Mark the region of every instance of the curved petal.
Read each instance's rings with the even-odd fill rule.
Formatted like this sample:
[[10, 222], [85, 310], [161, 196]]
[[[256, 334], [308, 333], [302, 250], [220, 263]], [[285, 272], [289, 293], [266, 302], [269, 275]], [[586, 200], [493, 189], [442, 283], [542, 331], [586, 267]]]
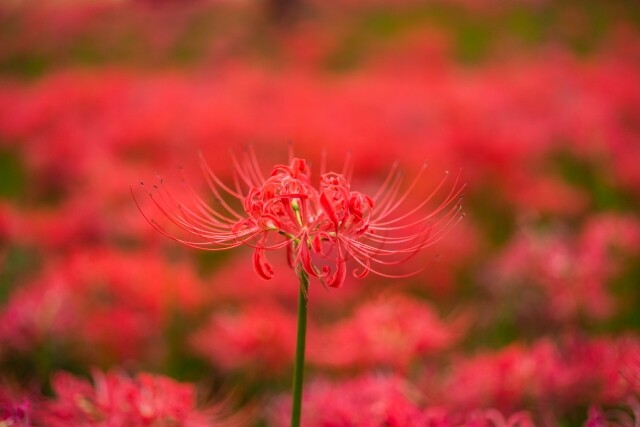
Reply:
[[264, 253], [265, 251], [263, 248], [257, 247], [254, 252], [253, 257], [253, 262], [254, 268], [257, 274], [265, 280], [269, 280], [273, 277], [274, 273], [272, 266], [268, 262]]
[[[343, 256], [341, 247], [338, 244], [338, 256], [336, 260], [336, 270], [334, 274], [326, 282], [327, 286], [336, 288], [340, 288], [344, 282], [346, 277], [346, 261]], [[329, 268], [325, 266], [323, 269], [324, 273], [328, 275], [329, 271]]]

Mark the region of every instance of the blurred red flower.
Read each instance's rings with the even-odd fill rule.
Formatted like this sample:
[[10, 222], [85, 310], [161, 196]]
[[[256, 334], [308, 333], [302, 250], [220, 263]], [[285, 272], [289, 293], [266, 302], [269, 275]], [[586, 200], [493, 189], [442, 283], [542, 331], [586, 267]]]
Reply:
[[192, 336], [192, 342], [197, 352], [207, 357], [217, 366], [227, 370], [240, 370], [244, 372], [253, 371], [263, 375], [278, 374], [292, 363], [294, 357], [295, 341], [295, 316], [274, 305], [266, 304], [251, 304], [235, 312], [228, 311], [214, 314], [207, 325]]
[[158, 360], [163, 357], [165, 346], [163, 333], [176, 315], [186, 316], [197, 312], [202, 306], [204, 286], [186, 263], [168, 264], [154, 253], [136, 254], [110, 250], [87, 251], [83, 253], [74, 253], [58, 263], [53, 263], [35, 280], [22, 286], [14, 292], [0, 312], [0, 352], [8, 351], [29, 352], [45, 342], [51, 342], [58, 346], [71, 345], [71, 350], [95, 363], [122, 361], [128, 359]]
[[598, 319], [610, 318], [622, 302], [617, 300], [610, 283], [625, 270], [627, 260], [633, 260], [640, 252], [640, 223], [634, 216], [609, 213], [591, 216], [577, 237], [567, 233], [536, 233], [534, 228], [515, 236], [510, 244], [506, 245], [491, 267], [489, 287], [503, 297], [513, 290], [541, 291], [540, 303], [536, 306], [534, 299], [530, 298], [525, 301], [509, 301], [509, 306], [524, 312], [539, 311], [545, 319], [569, 324], [579, 318]]
[[[593, 402], [616, 403], [640, 392], [640, 342], [631, 335], [617, 338], [585, 339], [569, 338], [556, 343], [548, 339], [539, 339], [530, 346], [515, 343], [494, 352], [485, 352], [470, 358], [457, 359], [439, 396], [446, 403], [458, 408], [470, 408], [492, 406], [504, 410], [515, 410], [524, 407], [531, 401], [539, 402], [543, 415], [565, 412]], [[433, 390], [434, 384], [428, 381], [424, 389]]]
[[[468, 411], [444, 407], [425, 405], [425, 396], [411, 384], [401, 377], [394, 375], [374, 375], [370, 374], [342, 382], [332, 383], [325, 380], [316, 380], [310, 384], [304, 397], [303, 425], [310, 427], [349, 427], [353, 426], [372, 427], [391, 427], [418, 426], [441, 427], [530, 427], [534, 425], [528, 412], [517, 412], [507, 416], [497, 410], [474, 408]], [[288, 426], [288, 400], [282, 397], [270, 406], [270, 426]]]
[[238, 425], [238, 421], [227, 421], [223, 419], [224, 406], [199, 409], [196, 404], [196, 391], [194, 385], [178, 382], [163, 376], [140, 373], [134, 378], [114, 372], [104, 373], [97, 371], [93, 373], [94, 384], [66, 373], [59, 373], [52, 379], [52, 386], [56, 394], [56, 399], [43, 406], [39, 417], [45, 425], [53, 427], [84, 426], [139, 427], [157, 425], [172, 425], [184, 427], [205, 427]]
[[361, 305], [351, 317], [338, 323], [322, 335], [317, 343], [313, 343], [309, 349], [309, 360], [319, 365], [337, 368], [366, 369], [377, 366], [387, 366], [406, 371], [417, 358], [443, 351], [453, 346], [463, 336], [466, 321], [463, 317], [456, 319], [452, 324], [448, 324], [439, 319], [434, 311], [427, 303], [399, 294], [385, 295]]
[[[333, 384], [327, 381], [317, 380], [308, 385], [303, 398], [304, 411], [301, 425], [312, 427], [330, 426], [341, 427], [353, 426], [374, 427], [388, 426], [393, 427], [416, 425], [421, 416], [417, 401], [421, 396], [405, 380], [397, 376], [368, 375], [340, 383]], [[288, 419], [290, 399], [284, 397], [271, 406], [271, 420], [270, 425], [279, 426], [288, 426]]]

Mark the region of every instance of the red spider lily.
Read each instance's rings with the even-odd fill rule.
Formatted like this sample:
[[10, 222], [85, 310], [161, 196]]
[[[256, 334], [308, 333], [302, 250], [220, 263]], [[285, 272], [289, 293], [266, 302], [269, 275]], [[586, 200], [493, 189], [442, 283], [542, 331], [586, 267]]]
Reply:
[[[156, 360], [164, 351], [163, 331], [170, 325], [175, 314], [197, 313], [202, 306], [204, 286], [186, 264], [168, 264], [154, 253], [142, 254], [124, 253], [112, 250], [86, 250], [66, 255], [63, 261], [51, 263], [41, 275], [20, 286], [0, 309], [0, 353], [9, 352], [28, 353], [44, 343], [54, 342], [81, 359], [103, 364], [132, 359]], [[120, 332], [114, 334], [114, 327]]]
[[255, 153], [249, 150], [242, 163], [234, 157], [235, 173], [233, 186], [225, 184], [201, 158], [201, 165], [210, 189], [216, 201], [217, 209], [210, 206], [190, 186], [185, 187], [191, 198], [189, 207], [178, 201], [162, 180], [149, 195], [158, 209], [176, 226], [197, 238], [181, 238], [141, 212], [155, 228], [172, 239], [191, 247], [216, 251], [247, 245], [254, 248], [253, 262], [256, 273], [266, 280], [273, 278], [274, 271], [265, 254], [267, 250], [286, 249], [290, 266], [298, 269], [332, 287], [340, 287], [344, 282], [347, 271], [346, 262], [351, 259], [357, 264], [352, 274], [357, 278], [364, 278], [370, 271], [385, 277], [405, 277], [386, 273], [381, 269], [406, 261], [422, 249], [433, 244], [461, 218], [460, 203], [462, 188], [457, 179], [440, 204], [428, 214], [421, 212], [442, 189], [448, 178], [448, 173], [434, 189], [410, 208], [404, 207], [421, 181], [425, 166], [403, 192], [403, 175], [395, 164], [382, 186], [373, 197], [350, 188], [351, 160], [348, 156], [342, 173], [325, 172], [325, 162], [323, 157], [319, 186], [313, 187], [308, 161], [290, 156], [289, 165], [276, 165], [269, 176], [265, 177], [259, 167]]
[[[355, 426], [372, 427], [420, 426], [439, 427], [534, 427], [529, 412], [503, 413], [495, 409], [474, 408], [470, 410], [456, 409], [443, 406], [433, 406], [415, 386], [401, 376], [393, 375], [369, 374], [340, 382], [330, 382], [319, 378], [311, 383], [305, 396], [305, 412], [303, 416], [303, 425], [310, 427], [330, 426], [341, 427]], [[279, 397], [269, 409], [269, 425], [280, 426], [288, 426], [288, 399]]]
[[[485, 352], [466, 359], [459, 359], [454, 366], [440, 394], [444, 402], [458, 408], [472, 408], [481, 405], [490, 405], [502, 410], [515, 410], [532, 401], [545, 401], [554, 402], [554, 406], [543, 410], [561, 413], [597, 402], [619, 402], [627, 397], [636, 395], [640, 390], [640, 341], [632, 336], [622, 336], [618, 338], [607, 338], [586, 340], [568, 337], [557, 343], [545, 338], [537, 340], [530, 346], [514, 343], [495, 352]], [[423, 388], [433, 390], [434, 385], [428, 381]]]
[[181, 383], [167, 377], [142, 373], [132, 378], [126, 375], [113, 372], [104, 373], [99, 371], [93, 371], [94, 385], [88, 381], [63, 372], [58, 373], [53, 377], [52, 385], [57, 397], [42, 407], [38, 418], [43, 424], [53, 427], [72, 426], [107, 426], [119, 427], [166, 426], [173, 425], [187, 427], [235, 426], [246, 425], [249, 414], [241, 412], [227, 415], [229, 411], [226, 402], [204, 408], [197, 407], [196, 387], [189, 383]]
[[217, 366], [227, 371], [240, 370], [247, 372], [254, 366], [261, 375], [278, 374], [293, 361], [295, 345], [295, 317], [275, 305], [263, 304], [249, 304], [244, 308], [235, 312], [223, 312], [214, 314], [205, 327], [194, 334], [191, 341], [196, 351], [209, 359]]
[[[310, 384], [304, 396], [305, 411], [303, 415], [303, 425], [312, 427], [327, 426], [343, 427], [356, 425], [369, 427], [418, 425], [421, 417], [421, 411], [417, 401], [420, 397], [418, 391], [402, 378], [398, 376], [367, 375], [362, 377], [358, 377], [341, 383], [332, 383], [318, 378]], [[279, 426], [288, 426], [289, 399], [284, 397], [276, 400], [269, 409], [270, 425]]]
[[364, 369], [379, 366], [391, 366], [402, 372], [406, 372], [410, 365], [418, 356], [435, 354], [449, 348], [462, 337], [467, 321], [462, 316], [448, 324], [439, 319], [429, 305], [418, 300], [399, 294], [390, 294], [386, 293], [361, 305], [352, 316], [335, 324], [319, 337], [318, 345], [310, 347], [309, 359], [318, 365], [339, 368]]

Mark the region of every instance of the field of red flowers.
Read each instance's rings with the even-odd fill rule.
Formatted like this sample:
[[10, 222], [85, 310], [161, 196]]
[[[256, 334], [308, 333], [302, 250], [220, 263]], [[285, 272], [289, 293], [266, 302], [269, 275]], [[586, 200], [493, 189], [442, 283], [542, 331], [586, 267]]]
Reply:
[[[635, 1], [468, 0], [262, 1], [200, 0], [26, 1], [0, 3], [0, 427], [289, 426], [299, 284], [287, 258], [309, 275], [306, 362], [302, 404], [303, 427], [491, 427], [640, 426], [640, 8]], [[290, 152], [308, 162], [274, 170], [275, 177], [310, 173], [315, 187], [322, 168], [341, 172], [352, 181], [344, 212], [322, 199], [329, 187], [339, 199], [338, 179], [321, 182], [317, 205], [331, 220], [308, 246], [265, 216], [264, 191], [238, 207], [231, 200], [244, 184], [257, 188], [277, 165], [288, 165]], [[373, 202], [384, 214], [369, 226], [394, 233], [394, 222], [383, 218], [397, 209], [406, 211], [413, 238], [369, 235], [378, 248], [359, 242]], [[290, 237], [288, 250], [261, 251], [267, 241], [236, 245], [254, 226]], [[338, 216], [354, 240], [339, 248], [324, 271], [311, 265], [338, 236]], [[189, 233], [233, 248], [222, 251], [199, 251], [163, 236], [156, 227], [181, 240]], [[296, 226], [306, 205], [301, 197], [285, 221]], [[229, 225], [260, 210], [260, 220]], [[397, 265], [381, 255], [410, 259]], [[220, 233], [235, 233], [235, 239], [223, 241]]]

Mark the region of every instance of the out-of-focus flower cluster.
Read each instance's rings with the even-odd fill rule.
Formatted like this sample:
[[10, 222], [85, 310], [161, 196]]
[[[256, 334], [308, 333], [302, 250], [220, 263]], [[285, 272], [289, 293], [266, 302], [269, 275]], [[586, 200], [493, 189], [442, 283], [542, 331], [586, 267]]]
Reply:
[[0, 388], [0, 419], [6, 426], [111, 426], [124, 427], [173, 425], [188, 427], [221, 426], [234, 426], [249, 421], [249, 416], [238, 413], [231, 416], [226, 413], [228, 409], [222, 404], [200, 407], [196, 401], [196, 388], [191, 384], [181, 383], [163, 376], [147, 374], [140, 374], [134, 378], [121, 373], [93, 371], [93, 383], [64, 372], [57, 373], [51, 380], [54, 398], [39, 398], [36, 405], [31, 405], [27, 398], [21, 401], [12, 398], [7, 389]]
[[[464, 220], [412, 258], [410, 265], [387, 266], [384, 272], [409, 278], [397, 279], [371, 274], [361, 281], [349, 274], [330, 280], [348, 256], [333, 258], [324, 284], [347, 283], [336, 289], [311, 281], [303, 426], [599, 426], [637, 424], [640, 413], [640, 96], [640, 35], [632, 2], [569, 4], [563, 2], [470, 0], [340, 2], [338, 7], [315, 1], [212, 2], [126, 1], [103, 4], [70, 1], [37, 6], [24, 2], [0, 4], [0, 426], [284, 425], [288, 424], [290, 372], [293, 364], [298, 283], [284, 256], [255, 257], [268, 282], [255, 275], [250, 257], [255, 247], [212, 253], [191, 250], [162, 237], [141, 215], [131, 192], [151, 221], [160, 219], [139, 183], [153, 195], [202, 196], [200, 208], [224, 211], [232, 193], [211, 194], [211, 175], [199, 173], [199, 152], [217, 179], [234, 192], [240, 179], [233, 159], [251, 145], [258, 159], [241, 173], [270, 176], [269, 164], [287, 166], [287, 142], [304, 162], [304, 190], [313, 195], [316, 212], [323, 210], [319, 196], [323, 190], [347, 188], [341, 180], [318, 182], [324, 161], [327, 170], [342, 171], [344, 158], [352, 159], [348, 195], [375, 195], [390, 169], [395, 171], [387, 185], [400, 196], [420, 176], [402, 207], [418, 207], [449, 171], [465, 183]], [[258, 185], [242, 216], [258, 223], [271, 214], [262, 202], [274, 195]], [[369, 219], [366, 200], [351, 212], [345, 197], [337, 215], [357, 211]]]

